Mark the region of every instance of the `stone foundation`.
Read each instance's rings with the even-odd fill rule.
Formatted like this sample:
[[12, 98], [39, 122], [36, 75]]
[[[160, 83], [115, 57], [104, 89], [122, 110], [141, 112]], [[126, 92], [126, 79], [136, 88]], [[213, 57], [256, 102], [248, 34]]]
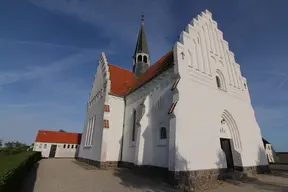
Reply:
[[99, 168], [100, 169], [114, 169], [118, 167], [119, 167], [119, 162], [117, 161], [111, 161], [101, 162], [93, 160], [81, 158], [78, 157], [77, 160], [80, 161], [87, 163], [87, 164], [95, 166]]
[[[148, 176], [149, 178], [153, 178], [153, 180], [158, 179], [166, 182], [170, 184], [175, 188], [180, 188], [186, 191], [200, 191], [217, 187], [221, 181], [227, 179], [227, 175], [231, 174], [226, 168], [220, 169], [194, 170], [196, 171], [170, 171], [166, 168], [159, 167], [146, 165], [138, 166], [132, 163], [128, 162], [100, 162], [81, 158], [77, 158], [77, 160], [82, 161], [91, 165], [95, 165], [101, 169], [111, 169], [119, 167], [124, 168], [130, 168], [133, 172]], [[235, 171], [246, 173], [259, 174], [270, 173], [269, 165], [262, 165], [260, 166], [244, 167], [236, 166], [234, 167]]]
[[[212, 169], [206, 170], [184, 171], [180, 171], [176, 172], [170, 171], [169, 176], [169, 183], [170, 183], [176, 188], [181, 188], [186, 190], [184, 191], [200, 191], [213, 188], [217, 186], [220, 182], [221, 180], [225, 180], [230, 177], [228, 175], [234, 172], [230, 172], [225, 168], [223, 169]], [[269, 165], [259, 165], [261, 166], [243, 167], [238, 166], [234, 167], [235, 171], [243, 172], [247, 177], [247, 174], [261, 174], [270, 173], [270, 170]]]
[[185, 189], [185, 191], [194, 191], [213, 188], [219, 184], [219, 180], [224, 180], [224, 176], [226, 172], [227, 174], [227, 169], [225, 168], [223, 169], [212, 169], [206, 170], [186, 171], [178, 171], [176, 172], [170, 171], [169, 175], [170, 177], [169, 179], [170, 183], [175, 187], [173, 188], [178, 188]]
[[244, 173], [261, 174], [269, 173], [271, 172], [269, 166], [270, 165], [260, 165], [258, 166], [244, 167], [243, 170]]

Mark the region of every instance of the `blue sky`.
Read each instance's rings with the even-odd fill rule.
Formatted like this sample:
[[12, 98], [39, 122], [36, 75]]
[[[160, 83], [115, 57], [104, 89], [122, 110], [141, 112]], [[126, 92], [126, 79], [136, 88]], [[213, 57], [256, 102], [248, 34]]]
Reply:
[[50, 129], [82, 132], [85, 115], [85, 105], [87, 101], [100, 52], [103, 51], [107, 54], [109, 62], [127, 68], [131, 68], [133, 52], [140, 24], [141, 11], [145, 11], [145, 29], [153, 62], [171, 48], [184, 28], [197, 14], [206, 9], [211, 11], [220, 28], [224, 33], [224, 38], [230, 43], [230, 49], [236, 54], [236, 60], [241, 66], [243, 75], [247, 77], [253, 106], [264, 137], [270, 141], [278, 151], [288, 151], [287, 126], [288, 102], [288, 56], [287, 52], [288, 38], [288, 22], [284, 19], [288, 17], [288, 1], [282, 0], [277, 1], [265, 0], [217, 0], [204, 1], [183, 0], [179, 1], [165, 0], [126, 0], [121, 1], [113, 0], [1, 0], [0, 5], [0, 120], [0, 137], [5, 140], [17, 140], [32, 144], [38, 129]]

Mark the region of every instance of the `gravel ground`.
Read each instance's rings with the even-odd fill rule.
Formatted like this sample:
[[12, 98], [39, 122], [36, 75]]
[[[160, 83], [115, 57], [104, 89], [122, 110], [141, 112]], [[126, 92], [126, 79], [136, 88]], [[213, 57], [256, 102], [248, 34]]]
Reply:
[[[163, 183], [147, 178], [136, 175], [125, 169], [108, 170], [108, 171], [98, 169], [92, 166], [88, 165], [69, 159], [44, 159], [40, 161], [30, 173], [23, 185], [22, 192], [132, 192], [171, 192], [175, 191]], [[278, 170], [271, 175], [259, 175], [255, 181], [244, 183], [224, 183], [216, 189], [206, 191], [208, 192], [269, 192], [282, 192], [288, 191], [288, 173], [284, 173]]]

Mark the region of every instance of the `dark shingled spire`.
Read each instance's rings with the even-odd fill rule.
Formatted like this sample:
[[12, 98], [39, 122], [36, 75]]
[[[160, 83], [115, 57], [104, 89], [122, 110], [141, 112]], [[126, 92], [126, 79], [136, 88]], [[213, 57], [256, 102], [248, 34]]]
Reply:
[[138, 37], [136, 46], [134, 54], [134, 58], [136, 55], [136, 53], [144, 53], [149, 54], [147, 41], [146, 38], [144, 27], [144, 15], [142, 12], [142, 19], [141, 19], [142, 21], [139, 33], [138, 32]]
[[144, 27], [144, 16], [142, 12], [142, 17], [141, 19], [142, 21], [140, 29], [137, 40], [137, 42], [135, 50], [133, 57], [133, 72], [136, 77], [138, 77], [146, 71], [149, 67], [150, 63], [150, 59], [147, 42]]

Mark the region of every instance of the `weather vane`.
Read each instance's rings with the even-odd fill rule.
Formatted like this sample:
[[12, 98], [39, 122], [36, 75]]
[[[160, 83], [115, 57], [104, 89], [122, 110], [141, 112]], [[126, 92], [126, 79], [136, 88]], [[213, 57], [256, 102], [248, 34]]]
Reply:
[[142, 12], [141, 17], [142, 22], [144, 22], [144, 12]]

